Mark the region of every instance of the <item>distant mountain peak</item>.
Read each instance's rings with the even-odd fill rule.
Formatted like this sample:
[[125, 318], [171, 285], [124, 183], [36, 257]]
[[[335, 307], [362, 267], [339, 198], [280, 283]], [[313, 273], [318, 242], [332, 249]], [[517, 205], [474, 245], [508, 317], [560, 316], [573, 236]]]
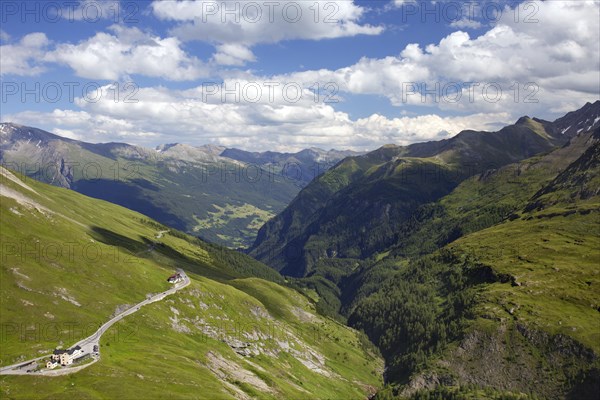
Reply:
[[0, 137], [2, 137], [3, 141], [7, 143], [19, 140], [39, 141], [39, 143], [46, 143], [53, 140], [63, 140], [66, 142], [74, 142], [74, 139], [65, 138], [43, 130], [10, 122], [3, 123], [0, 123]]
[[569, 137], [574, 137], [581, 133], [600, 127], [600, 100], [597, 100], [593, 103], [588, 102], [578, 110], [570, 112], [554, 121], [554, 124], [560, 133]]

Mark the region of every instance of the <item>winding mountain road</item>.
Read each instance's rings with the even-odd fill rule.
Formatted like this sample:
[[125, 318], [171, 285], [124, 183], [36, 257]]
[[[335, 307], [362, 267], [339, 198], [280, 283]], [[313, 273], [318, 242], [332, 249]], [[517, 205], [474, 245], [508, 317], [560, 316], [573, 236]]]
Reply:
[[[122, 312], [112, 318], [101, 326], [98, 330], [88, 337], [74, 344], [69, 348], [80, 346], [82, 350], [81, 356], [89, 355], [94, 356], [94, 346], [98, 346], [98, 353], [100, 349], [99, 344], [101, 336], [114, 324], [129, 315], [139, 310], [141, 307], [154, 302], [160, 301], [166, 297], [184, 288], [190, 284], [190, 280], [183, 270], [176, 269], [183, 276], [183, 281], [177, 283], [171, 288], [164, 292], [152, 296]], [[84, 365], [62, 368], [54, 370], [42, 369], [44, 370], [33, 372], [27, 372], [27, 367], [38, 361], [51, 358], [49, 353], [48, 355], [0, 368], [0, 375], [42, 375], [53, 376], [74, 373], [91, 365], [97, 361], [99, 357], [93, 357], [93, 361]]]

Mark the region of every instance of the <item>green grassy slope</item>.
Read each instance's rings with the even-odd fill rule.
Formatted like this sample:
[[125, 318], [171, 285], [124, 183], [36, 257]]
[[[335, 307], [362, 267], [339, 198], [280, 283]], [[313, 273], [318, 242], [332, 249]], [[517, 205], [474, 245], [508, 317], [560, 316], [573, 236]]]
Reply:
[[0, 366], [48, 353], [58, 345], [68, 346], [91, 333], [121, 306], [142, 301], [148, 293], [157, 293], [169, 287], [166, 278], [177, 268], [185, 269], [192, 281], [192, 285], [160, 302], [151, 304], [114, 325], [101, 340], [101, 360], [83, 371], [63, 377], [6, 376], [0, 377], [0, 397], [5, 398], [211, 398], [364, 398], [380, 384], [381, 362], [377, 352], [356, 332], [332, 320], [318, 315], [312, 302], [294, 290], [280, 285], [281, 277], [271, 269], [242, 254], [206, 243], [165, 227], [138, 213], [64, 189], [50, 186], [22, 176], [2, 174], [0, 204], [1, 219], [0, 322], [2, 327]]

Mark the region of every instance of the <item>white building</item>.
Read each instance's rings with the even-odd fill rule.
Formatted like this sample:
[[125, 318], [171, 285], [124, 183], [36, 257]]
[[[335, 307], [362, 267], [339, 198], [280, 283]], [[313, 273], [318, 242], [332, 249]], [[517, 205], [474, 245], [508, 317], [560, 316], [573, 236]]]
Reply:
[[76, 346], [73, 348], [68, 350], [60, 349], [56, 349], [53, 353], [50, 360], [47, 364], [47, 368], [53, 368], [58, 365], [49, 366], [52, 362], [64, 366], [72, 364], [73, 360], [80, 356], [83, 352], [80, 346]]
[[179, 273], [177, 273], [169, 277], [167, 281], [170, 283], [177, 283], [183, 281], [183, 276]]

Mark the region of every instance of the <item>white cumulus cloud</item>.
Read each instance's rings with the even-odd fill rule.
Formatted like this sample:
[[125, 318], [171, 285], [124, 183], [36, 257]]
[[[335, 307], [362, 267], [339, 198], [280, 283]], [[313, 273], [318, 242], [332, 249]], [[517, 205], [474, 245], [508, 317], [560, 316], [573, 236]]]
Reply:
[[311, 92], [307, 92], [296, 102], [292, 102], [279, 95], [254, 103], [246, 101], [208, 101], [201, 96], [202, 88], [179, 91], [160, 87], [142, 88], [136, 96], [137, 103], [114, 102], [108, 93], [110, 87], [106, 86], [101, 101], [92, 103], [79, 99], [77, 103], [81, 110], [55, 110], [51, 112], [22, 112], [7, 116], [7, 120], [27, 125], [38, 126], [79, 139], [96, 142], [120, 141], [151, 146], [162, 143], [180, 142], [198, 145], [211, 143], [254, 150], [297, 150], [313, 146], [328, 148], [349, 148], [359, 150], [372, 149], [387, 143], [404, 144], [427, 140], [449, 137], [464, 129], [493, 129], [510, 122], [508, 113], [478, 114], [456, 117], [441, 117], [433, 114], [413, 117], [388, 118], [377, 113], [365, 118], [352, 120], [347, 113], [335, 110], [331, 105], [314, 102]]
[[[35, 76], [46, 70], [40, 62], [50, 42], [44, 33], [36, 32], [23, 36], [19, 42], [12, 44], [0, 45], [0, 74], [5, 75], [10, 74], [22, 76]], [[9, 36], [4, 31], [2, 41], [8, 40]]]
[[228, 44], [217, 45], [217, 52], [213, 55], [213, 59], [218, 65], [241, 66], [245, 64], [245, 63], [255, 61], [256, 58], [252, 51], [247, 47], [243, 45], [234, 43], [228, 43]]
[[236, 0], [212, 1], [184, 1], [154, 1], [151, 6], [154, 15], [160, 19], [175, 22], [172, 33], [183, 40], [190, 41], [194, 40], [210, 43], [218, 46], [215, 59], [225, 64], [236, 65], [248, 61], [254, 61], [254, 56], [237, 58], [222, 50], [223, 45], [231, 46], [236, 45], [248, 48], [261, 43], [277, 43], [282, 41], [298, 39], [313, 40], [329, 39], [362, 35], [378, 35], [383, 31], [383, 27], [364, 24], [360, 22], [365, 12], [364, 8], [355, 5], [353, 1], [303, 1], [247, 2]]
[[[342, 92], [385, 96], [395, 105], [421, 105], [465, 112], [498, 112], [503, 110], [513, 113], [538, 115], [552, 109], [562, 109], [575, 103], [580, 105], [597, 99], [600, 86], [600, 58], [598, 20], [600, 4], [596, 2], [537, 1], [527, 3], [535, 6], [537, 22], [515, 21], [515, 11], [507, 8], [495, 26], [480, 36], [474, 37], [463, 31], [453, 32], [436, 43], [423, 46], [416, 43], [407, 45], [398, 55], [381, 58], [364, 58], [353, 65], [335, 70], [324, 69], [287, 74], [278, 79], [296, 81], [308, 86], [318, 82], [334, 82]], [[459, 100], [455, 102], [456, 83], [461, 87]], [[517, 15], [531, 15], [531, 11], [521, 10]], [[417, 94], [411, 84], [418, 84]], [[424, 89], [430, 92], [422, 96]]]
[[189, 55], [182, 49], [180, 41], [174, 37], [163, 38], [143, 32], [137, 28], [129, 28], [116, 25], [109, 27], [111, 33], [101, 32], [76, 44], [64, 43], [59, 45], [52, 51], [45, 55], [45, 61], [64, 64], [72, 68], [77, 75], [84, 78], [116, 80], [129, 75], [136, 74], [176, 81], [193, 80], [206, 75], [209, 71], [205, 64], [195, 57]]

